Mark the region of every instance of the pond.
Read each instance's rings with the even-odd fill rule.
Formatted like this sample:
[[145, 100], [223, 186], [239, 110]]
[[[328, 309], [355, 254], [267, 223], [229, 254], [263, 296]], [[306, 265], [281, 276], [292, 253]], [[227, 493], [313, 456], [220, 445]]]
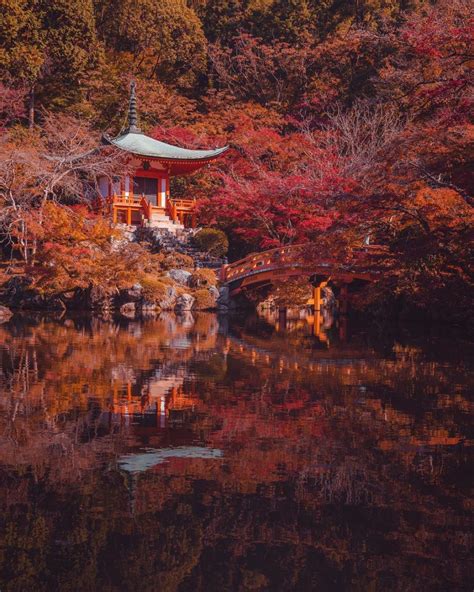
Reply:
[[0, 326], [0, 591], [285, 591], [472, 591], [470, 572], [471, 521], [470, 472], [472, 389], [472, 344], [444, 328], [395, 327], [373, 324], [325, 325], [309, 317], [228, 319], [209, 314], [183, 316], [165, 315], [150, 320], [105, 322], [91, 318], [15, 318]]

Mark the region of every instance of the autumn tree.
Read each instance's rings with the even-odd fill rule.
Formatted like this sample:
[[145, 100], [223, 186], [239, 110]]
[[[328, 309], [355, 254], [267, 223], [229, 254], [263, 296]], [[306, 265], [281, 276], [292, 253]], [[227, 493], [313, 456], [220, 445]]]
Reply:
[[25, 96], [27, 92], [25, 88], [13, 88], [1, 82], [0, 83], [0, 133], [13, 124], [23, 121], [26, 113], [25, 104]]
[[[42, 130], [27, 132], [13, 129], [0, 136], [0, 201], [1, 205], [0, 224], [3, 246], [12, 246], [20, 251], [22, 259], [27, 262], [35, 251], [36, 229], [30, 227], [31, 211], [35, 212], [35, 224], [42, 225], [44, 206], [50, 201], [60, 202], [67, 204], [80, 203], [86, 200], [90, 203], [99, 196], [95, 183], [99, 175], [111, 176], [120, 162], [120, 156], [100, 148], [99, 139], [85, 124], [65, 115], [47, 115]], [[122, 161], [121, 166], [127, 168]]]
[[217, 45], [210, 47], [210, 57], [213, 69], [213, 75], [217, 86], [230, 92], [237, 100], [256, 101], [263, 105], [272, 105], [283, 111], [287, 110], [304, 95], [307, 90], [314, 68], [314, 61], [308, 48], [296, 48], [284, 42], [265, 43], [261, 38], [245, 34], [234, 37], [232, 47]]
[[45, 295], [61, 297], [69, 292], [80, 290], [94, 290], [96, 298], [99, 293], [105, 296], [117, 293], [120, 289], [132, 285], [143, 266], [143, 262], [149, 258], [143, 248], [137, 245], [132, 247], [127, 241], [121, 241], [121, 233], [113, 228], [108, 220], [90, 214], [86, 208], [65, 208], [53, 202], [48, 202], [41, 213], [37, 210], [32, 210], [29, 214], [29, 221], [35, 236], [35, 247], [34, 257], [29, 263], [28, 268], [31, 281], [30, 287]]

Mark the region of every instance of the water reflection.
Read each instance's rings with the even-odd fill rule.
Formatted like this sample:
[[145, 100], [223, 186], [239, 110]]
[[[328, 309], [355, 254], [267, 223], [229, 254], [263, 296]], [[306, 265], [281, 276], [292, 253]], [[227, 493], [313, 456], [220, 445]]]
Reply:
[[12, 321], [0, 326], [0, 489], [0, 590], [9, 590], [194, 590], [469, 590], [468, 554], [470, 541], [468, 471], [470, 401], [469, 355], [473, 347], [459, 339], [406, 329], [343, 327], [318, 319], [302, 317], [233, 320], [204, 314], [184, 317], [164, 316], [143, 322], [104, 323], [94, 319]]

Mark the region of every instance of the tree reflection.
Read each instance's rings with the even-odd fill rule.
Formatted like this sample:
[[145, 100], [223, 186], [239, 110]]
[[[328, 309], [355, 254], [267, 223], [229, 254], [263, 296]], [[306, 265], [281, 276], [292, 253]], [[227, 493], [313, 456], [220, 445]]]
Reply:
[[221, 323], [212, 314], [179, 319], [172, 315], [137, 323], [111, 324], [94, 320], [38, 321], [20, 325], [1, 325], [0, 463], [1, 509], [0, 581], [2, 590], [276, 590], [425, 590], [462, 589], [467, 576], [469, 498], [466, 481], [470, 407], [467, 369], [462, 358], [418, 338], [378, 339], [372, 335], [356, 333], [347, 342], [330, 335], [328, 346], [321, 349], [303, 324], [283, 332], [270, 322], [251, 327]]

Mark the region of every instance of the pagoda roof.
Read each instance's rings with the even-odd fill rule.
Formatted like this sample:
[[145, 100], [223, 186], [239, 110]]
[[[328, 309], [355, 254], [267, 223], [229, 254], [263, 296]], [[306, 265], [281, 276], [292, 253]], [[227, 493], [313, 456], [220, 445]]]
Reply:
[[124, 151], [137, 155], [149, 158], [179, 161], [204, 161], [215, 158], [227, 151], [229, 147], [227, 146], [211, 150], [201, 150], [187, 149], [165, 143], [150, 137], [138, 131], [128, 131], [114, 138], [106, 138], [107, 142]]

